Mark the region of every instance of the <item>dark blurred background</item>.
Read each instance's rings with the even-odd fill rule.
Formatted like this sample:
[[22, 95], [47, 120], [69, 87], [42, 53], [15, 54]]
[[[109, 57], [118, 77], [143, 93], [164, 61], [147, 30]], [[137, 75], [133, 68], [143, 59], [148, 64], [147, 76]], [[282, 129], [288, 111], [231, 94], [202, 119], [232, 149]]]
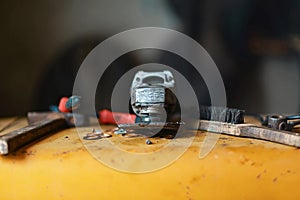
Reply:
[[[60, 97], [71, 94], [74, 79], [78, 68], [85, 57], [95, 46], [108, 37], [125, 30], [138, 27], [151, 26], [163, 27], [178, 30], [197, 40], [209, 53], [219, 68], [225, 83], [229, 106], [244, 109], [252, 113], [299, 113], [300, 95], [300, 0], [275, 1], [267, 0], [163, 0], [133, 0], [129, 1], [119, 0], [69, 0], [59, 1], [45, 0], [41, 1], [35, 0], [26, 1], [16, 0], [0, 1], [1, 10], [0, 14], [1, 26], [0, 38], [1, 42], [0, 103], [0, 117], [22, 115], [31, 110], [47, 110], [50, 104], [57, 104]], [[150, 56], [151, 52], [132, 52], [113, 63], [115, 69], [120, 69], [116, 77], [133, 66], [146, 62], [161, 61], [166, 64], [174, 62], [174, 58], [164, 55], [157, 59]], [[110, 103], [109, 98], [103, 98], [103, 105], [103, 109]]]

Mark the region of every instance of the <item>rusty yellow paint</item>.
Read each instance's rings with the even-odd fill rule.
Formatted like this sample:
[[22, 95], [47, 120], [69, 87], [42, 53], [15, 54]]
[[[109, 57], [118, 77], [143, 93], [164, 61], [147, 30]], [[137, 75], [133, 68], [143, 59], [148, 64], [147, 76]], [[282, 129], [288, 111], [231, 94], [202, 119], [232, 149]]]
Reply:
[[[300, 154], [299, 149], [265, 141], [221, 135], [217, 144], [210, 154], [203, 159], [199, 159], [199, 148], [206, 133], [199, 132], [193, 143], [180, 159], [165, 168], [153, 172], [140, 174], [126, 173], [114, 170], [104, 165], [92, 157], [83, 145], [75, 129], [70, 129], [60, 132], [21, 150], [12, 155], [0, 157], [0, 199], [128, 199], [299, 199], [300, 195], [299, 185], [300, 181]], [[157, 139], [153, 145], [145, 145], [145, 139], [137, 138], [124, 138], [115, 136], [110, 139], [128, 151], [147, 152], [156, 150], [169, 141]]]

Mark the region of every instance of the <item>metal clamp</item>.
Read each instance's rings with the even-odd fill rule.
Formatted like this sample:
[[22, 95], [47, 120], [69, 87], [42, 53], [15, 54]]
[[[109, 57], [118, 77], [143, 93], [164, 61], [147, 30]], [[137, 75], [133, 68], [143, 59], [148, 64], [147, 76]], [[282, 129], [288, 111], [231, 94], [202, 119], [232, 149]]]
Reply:
[[174, 89], [175, 83], [173, 75], [169, 70], [163, 70], [165, 71], [152, 72], [138, 71], [135, 75], [132, 84], [130, 92], [131, 98], [131, 105], [134, 112], [137, 116], [137, 122], [147, 124], [153, 122], [159, 122], [164, 121], [165, 110], [170, 114], [174, 109], [176, 102], [176, 98], [171, 90]]

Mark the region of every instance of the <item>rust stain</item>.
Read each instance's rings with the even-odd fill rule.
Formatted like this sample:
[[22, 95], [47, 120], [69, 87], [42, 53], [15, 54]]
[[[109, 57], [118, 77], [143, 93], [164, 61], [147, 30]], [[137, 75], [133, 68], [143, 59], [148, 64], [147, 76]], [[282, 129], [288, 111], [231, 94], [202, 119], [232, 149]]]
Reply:
[[192, 183], [190, 184], [193, 184], [199, 182], [201, 178], [197, 176], [195, 176], [195, 178], [194, 176], [190, 182]]
[[241, 160], [240, 159], [240, 163], [243, 165], [246, 164], [249, 160], [249, 159], [243, 156]]
[[261, 175], [262, 174], [258, 174], [256, 177], [256, 179], [260, 179]]
[[223, 147], [225, 147], [229, 145], [225, 143], [220, 145]]

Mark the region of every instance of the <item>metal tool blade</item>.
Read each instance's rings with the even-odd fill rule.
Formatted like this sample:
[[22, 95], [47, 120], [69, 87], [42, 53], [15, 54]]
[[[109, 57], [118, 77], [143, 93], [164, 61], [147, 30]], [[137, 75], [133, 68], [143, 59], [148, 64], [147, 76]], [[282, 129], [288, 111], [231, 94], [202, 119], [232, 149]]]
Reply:
[[202, 120], [200, 120], [199, 129], [199, 130], [203, 130], [218, 133], [222, 133], [236, 136], [254, 138], [261, 139], [274, 142], [292, 146], [299, 147], [300, 147], [300, 137], [299, 133], [292, 132], [266, 128], [257, 126], [252, 124], [233, 124], [214, 121]]
[[43, 137], [47, 135], [68, 127], [66, 120], [61, 118], [59, 119], [49, 119], [41, 121], [38, 122], [20, 129], [16, 130], [4, 135], [0, 136], [0, 153], [1, 155], [5, 155], [15, 151], [20, 148]]

